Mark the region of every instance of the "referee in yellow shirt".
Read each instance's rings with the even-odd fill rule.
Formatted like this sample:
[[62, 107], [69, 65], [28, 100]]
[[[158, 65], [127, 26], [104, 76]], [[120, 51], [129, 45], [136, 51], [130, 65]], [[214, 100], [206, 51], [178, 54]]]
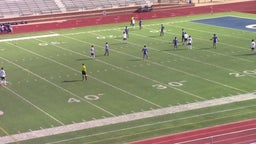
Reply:
[[82, 64], [82, 75], [83, 81], [88, 79], [87, 78], [86, 68], [85, 64]]

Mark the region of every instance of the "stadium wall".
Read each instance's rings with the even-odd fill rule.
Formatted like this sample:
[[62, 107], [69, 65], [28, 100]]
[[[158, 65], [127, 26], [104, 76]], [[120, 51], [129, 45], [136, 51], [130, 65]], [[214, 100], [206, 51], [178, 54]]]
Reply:
[[[223, 12], [235, 11], [251, 13], [256, 13], [255, 4], [256, 6], [256, 0], [251, 1], [232, 3], [212, 5], [200, 6], [181, 7], [174, 7], [170, 9], [166, 10], [156, 10], [149, 12], [137, 13], [133, 11], [129, 8], [124, 8], [120, 10], [126, 13], [122, 13], [116, 14], [116, 13], [104, 15], [103, 16], [102, 12], [96, 15], [89, 17], [81, 15], [74, 16], [70, 18], [67, 17], [63, 19], [56, 19], [59, 15], [54, 16], [55, 20], [51, 20], [44, 18], [45, 16], [36, 16], [32, 19], [40, 19], [40, 21], [28, 21], [28, 24], [20, 24], [12, 26], [14, 34], [19, 33], [29, 32], [33, 32], [49, 30], [63, 29], [77, 27], [82, 27], [87, 26], [107, 24], [125, 22], [129, 23], [131, 16], [138, 20], [140, 18], [144, 20], [151, 19], [165, 18], [170, 17], [182, 16], [186, 16], [197, 14], [201, 14]], [[9, 19], [9, 21], [19, 21], [27, 19], [23, 19], [18, 18], [14, 19]], [[68, 14], [61, 14], [67, 16], [72, 15]]]

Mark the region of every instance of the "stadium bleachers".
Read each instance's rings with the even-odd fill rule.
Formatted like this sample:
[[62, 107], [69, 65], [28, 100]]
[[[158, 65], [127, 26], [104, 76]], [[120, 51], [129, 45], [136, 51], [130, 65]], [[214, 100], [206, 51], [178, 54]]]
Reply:
[[153, 3], [154, 0], [0, 0], [1, 5], [0, 6], [0, 18], [13, 17], [25, 16], [34, 15], [47, 14], [78, 11], [92, 10], [103, 9], [114, 8], [130, 6], [136, 6], [145, 5], [149, 3]]

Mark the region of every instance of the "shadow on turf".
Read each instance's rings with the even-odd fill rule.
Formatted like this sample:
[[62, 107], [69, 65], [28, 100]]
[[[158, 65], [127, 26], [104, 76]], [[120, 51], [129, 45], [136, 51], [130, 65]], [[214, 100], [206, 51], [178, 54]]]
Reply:
[[64, 80], [63, 82], [65, 83], [72, 82], [80, 82], [84, 80]]

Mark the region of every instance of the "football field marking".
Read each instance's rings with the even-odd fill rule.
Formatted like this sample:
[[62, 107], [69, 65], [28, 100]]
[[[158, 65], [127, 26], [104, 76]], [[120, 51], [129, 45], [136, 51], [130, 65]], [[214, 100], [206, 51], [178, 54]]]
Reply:
[[[109, 86], [120, 91], [129, 95], [137, 98], [145, 102], [153, 105], [160, 108], [161, 106], [155, 103], [141, 97], [137, 95], [120, 88], [120, 87], [114, 85], [92, 76], [89, 77], [99, 82]], [[35, 52], [29, 50], [17, 45], [7, 42], [8, 44], [13, 46], [30, 53], [34, 55], [36, 55], [42, 58], [55, 63], [69, 69], [80, 73], [81, 72], [75, 69], [69, 66], [59, 62], [51, 58], [47, 57], [46, 57]], [[96, 107], [101, 109], [106, 112], [114, 116], [114, 114], [88, 101], [85, 101]], [[69, 91], [47, 80], [49, 82], [53, 85], [62, 89], [69, 93], [71, 93], [73, 94], [71, 95], [76, 95]], [[66, 50], [67, 50], [60, 46], [56, 45], [53, 46]], [[36, 40], [39, 41], [44, 42], [46, 42], [38, 39], [36, 39]], [[81, 53], [75, 52], [76, 53], [81, 55]], [[90, 58], [90, 56], [86, 56], [89, 58]], [[43, 78], [41, 78], [45, 80], [47, 79]], [[80, 96], [75, 96], [78, 97]]]
[[66, 125], [50, 128], [39, 130], [32, 131], [23, 133], [17, 134], [12, 135], [13, 138], [9, 137], [11, 136], [6, 136], [0, 137], [0, 143], [4, 144], [14, 142], [13, 139], [14, 138], [19, 141], [22, 141], [31, 139], [44, 137], [49, 136], [66, 133], [93, 128], [109, 125], [115, 124], [132, 121], [148, 118], [171, 114], [193, 110], [210, 107], [217, 106], [239, 102], [256, 99], [256, 94], [254, 93], [247, 93], [249, 94], [245, 94], [228, 97], [198, 102], [181, 105], [162, 108], [147, 111], [134, 113], [123, 115], [112, 117], [95, 120], [84, 122], [77, 123]]
[[43, 35], [32, 36], [24, 37], [15, 38], [5, 39], [1, 39], [0, 42], [9, 42], [14, 41], [27, 40], [41, 38], [55, 37], [60, 35], [56, 33], [53, 34]]
[[[176, 87], [170, 86], [172, 85], [165, 84], [157, 80], [153, 79], [150, 78], [145, 76], [129, 70], [127, 70], [121, 67], [111, 64], [99, 59], [96, 59], [96, 61], [100, 61], [100, 62], [110, 66], [114, 67], [118, 69], [132, 74], [142, 78], [150, 80], [154, 82], [171, 88], [186, 94], [190, 95], [194, 97], [196, 97], [202, 100], [204, 100], [206, 99], [198, 95], [196, 95], [187, 91], [180, 89]], [[60, 36], [62, 36], [79, 42], [84, 43], [90, 43], [85, 41], [84, 41], [71, 37], [63, 35]], [[133, 57], [135, 57], [137, 59], [142, 58], [132, 55], [126, 54], [122, 52], [116, 50], [112, 50], [115, 51], [119, 53]], [[76, 52], [69, 49], [66, 49], [62, 47], [58, 46], [55, 46], [60, 48], [68, 51], [81, 55], [83, 54]], [[94, 44], [96, 46], [101, 47], [100, 45]], [[151, 62], [149, 63], [153, 63], [155, 62]], [[95, 33], [94, 35], [96, 35]], [[89, 57], [88, 55], [87, 57]]]
[[65, 124], [53, 116], [51, 115], [47, 112], [39, 107], [35, 105], [31, 102], [22, 96], [17, 93], [11, 89], [7, 87], [4, 88], [6, 89], [23, 100], [24, 101], [28, 103], [32, 106], [46, 115], [50, 118], [57, 122], [58, 123], [62, 125], [63, 125]]
[[[217, 81], [202, 77], [198, 75], [186, 72], [182, 70], [172, 67], [167, 66], [157, 62], [152, 61], [148, 61], [151, 63], [155, 65], [157, 65], [171, 70], [176, 71], [180, 73], [183, 73], [189, 76], [191, 76], [197, 78], [202, 79], [209, 82], [215, 83], [215, 84], [223, 86], [229, 88], [242, 92], [246, 93], [250, 93], [249, 92], [235, 87], [227, 85], [228, 84], [224, 84], [220, 82], [217, 82]], [[122, 52], [118, 52], [126, 55], [128, 55], [135, 58], [139, 58], [139, 57], [132, 55], [126, 54]], [[134, 43], [126, 42], [132, 45], [136, 45], [136, 46], [140, 47], [142, 46]], [[152, 48], [150, 49], [154, 50], [159, 51], [159, 50]], [[118, 41], [122, 41], [120, 40], [114, 39], [114, 40]]]
[[[29, 70], [11, 61], [2, 57], [0, 57], [0, 59], [2, 59], [12, 64], [21, 69], [26, 71], [31, 74], [43, 80], [56, 87], [64, 91], [69, 94], [78, 98], [79, 99], [84, 101], [97, 108], [107, 113], [112, 116], [116, 116], [114, 114], [108, 111], [103, 108], [102, 109], [99, 105], [98, 107], [97, 105], [90, 102], [84, 99], [83, 99], [74, 93], [56, 84], [37, 74], [32, 72], [32, 71]], [[64, 65], [66, 67], [75, 71], [78, 71], [74, 69], [73, 69], [63, 64], [61, 65]], [[48, 59], [56, 63], [58, 63], [58, 62], [49, 58], [45, 58]], [[40, 56], [39, 54], [36, 55]], [[41, 57], [43, 57], [42, 55]]]

